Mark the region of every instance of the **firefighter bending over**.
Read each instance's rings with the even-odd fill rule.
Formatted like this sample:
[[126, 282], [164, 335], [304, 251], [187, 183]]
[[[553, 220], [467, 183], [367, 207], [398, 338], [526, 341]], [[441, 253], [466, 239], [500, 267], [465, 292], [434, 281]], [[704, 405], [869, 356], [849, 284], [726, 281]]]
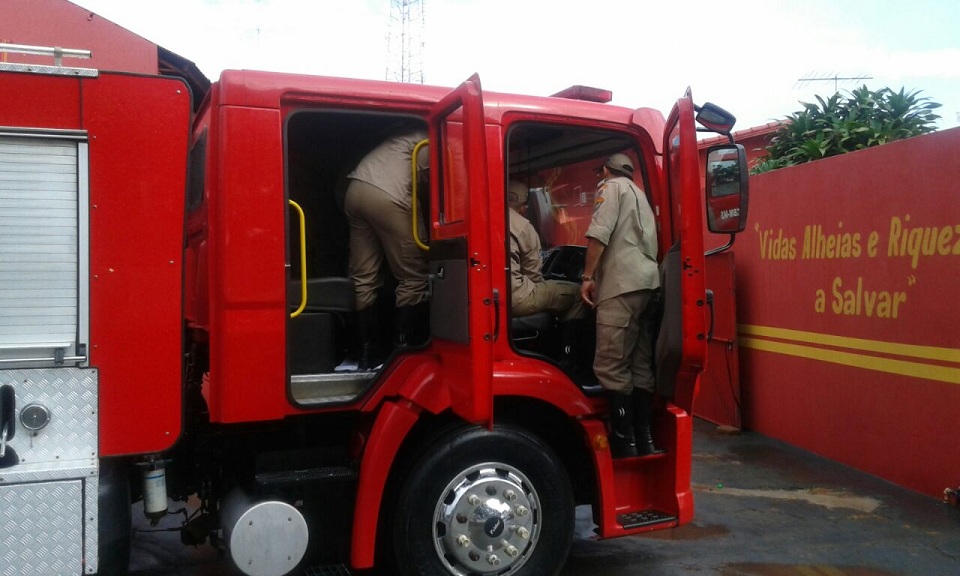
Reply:
[[[378, 313], [375, 306], [378, 289], [383, 285], [382, 264], [384, 257], [398, 283], [395, 291], [396, 309], [394, 346], [420, 345], [427, 339], [429, 330], [428, 277], [428, 264], [424, 252], [418, 248], [412, 235], [412, 183], [411, 158], [415, 145], [428, 137], [424, 129], [411, 129], [387, 139], [366, 155], [348, 176], [350, 180], [345, 197], [344, 209], [350, 225], [349, 258], [348, 267], [355, 284], [358, 335], [360, 342], [357, 367], [362, 370], [372, 369], [381, 364], [386, 354], [378, 349], [377, 340], [379, 336]], [[429, 165], [428, 146], [423, 146], [419, 151], [417, 161], [420, 173], [424, 177]], [[422, 219], [418, 224], [420, 237], [427, 237]]]

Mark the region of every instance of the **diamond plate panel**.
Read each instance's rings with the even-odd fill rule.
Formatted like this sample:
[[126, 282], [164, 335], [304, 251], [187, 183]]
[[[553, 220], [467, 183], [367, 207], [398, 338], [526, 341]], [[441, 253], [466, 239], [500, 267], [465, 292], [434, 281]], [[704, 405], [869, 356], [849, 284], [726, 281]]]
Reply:
[[98, 570], [98, 540], [99, 520], [98, 507], [99, 479], [98, 475], [93, 475], [84, 480], [84, 541], [85, 573], [90, 574], [96, 574]]
[[[51, 369], [0, 370], [0, 385], [7, 384], [12, 385], [16, 394], [17, 424], [15, 437], [7, 443], [16, 453], [20, 461], [18, 465], [0, 470], [0, 484], [49, 479], [61, 477], [64, 470], [95, 469], [98, 452], [98, 434], [97, 371], [93, 369], [69, 368]], [[31, 404], [39, 404], [47, 408], [51, 415], [49, 424], [35, 432], [24, 428], [19, 419], [20, 410]]]
[[4, 529], [0, 534], [0, 576], [41, 576], [79, 574], [83, 573], [83, 482], [79, 480], [23, 485], [0, 486], [0, 525], [15, 529]]

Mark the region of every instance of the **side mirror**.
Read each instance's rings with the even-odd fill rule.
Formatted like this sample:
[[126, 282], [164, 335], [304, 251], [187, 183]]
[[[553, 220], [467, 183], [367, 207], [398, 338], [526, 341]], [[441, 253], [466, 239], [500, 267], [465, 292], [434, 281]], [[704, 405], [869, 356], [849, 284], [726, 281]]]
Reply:
[[696, 121], [710, 131], [725, 135], [729, 135], [736, 122], [736, 117], [722, 108], [714, 104], [708, 102], [703, 105], [696, 108]]
[[714, 145], [707, 150], [705, 177], [705, 188], [708, 228], [711, 232], [734, 234], [742, 231], [746, 228], [749, 194], [747, 162], [744, 146], [735, 144]]

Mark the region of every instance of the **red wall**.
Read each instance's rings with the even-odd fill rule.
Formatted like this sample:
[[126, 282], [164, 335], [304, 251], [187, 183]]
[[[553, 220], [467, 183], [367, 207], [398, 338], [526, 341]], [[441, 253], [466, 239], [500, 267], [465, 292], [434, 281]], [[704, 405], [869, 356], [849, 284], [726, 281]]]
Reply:
[[960, 129], [953, 129], [752, 177], [748, 229], [736, 241], [738, 323], [745, 426], [935, 497], [960, 481], [960, 451], [953, 435], [960, 412], [960, 311], [960, 203], [956, 200], [960, 173]]
[[[63, 65], [67, 66], [153, 74], [158, 74], [158, 53], [156, 45], [82, 7], [65, 0], [3, 0], [0, 4], [0, 43], [7, 43], [89, 50], [93, 53], [91, 59], [64, 58]], [[0, 54], [0, 61], [53, 65], [53, 57], [32, 56], [12, 53]]]

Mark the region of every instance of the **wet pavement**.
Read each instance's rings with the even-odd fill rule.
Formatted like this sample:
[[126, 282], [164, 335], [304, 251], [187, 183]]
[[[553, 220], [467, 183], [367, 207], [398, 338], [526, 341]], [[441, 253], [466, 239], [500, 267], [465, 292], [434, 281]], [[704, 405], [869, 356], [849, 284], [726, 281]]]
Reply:
[[[589, 508], [578, 508], [577, 536], [562, 576], [662, 576], [716, 574], [723, 576], [939, 576], [960, 575], [960, 509], [755, 433], [725, 434], [709, 423], [695, 420], [693, 472], [696, 507], [694, 522], [674, 530], [603, 541], [593, 541]], [[135, 575], [240, 576], [228, 558], [221, 558], [208, 546], [193, 549], [180, 546], [177, 532], [136, 533], [132, 566]]]
[[960, 509], [761, 435], [747, 432], [736, 435], [721, 434], [713, 424], [698, 420], [695, 424], [693, 470], [696, 508], [694, 522], [683, 527], [646, 536], [598, 542], [576, 541], [564, 575], [621, 576], [666, 576], [690, 574], [720, 574], [724, 576], [802, 575], [815, 576], [960, 575]]

